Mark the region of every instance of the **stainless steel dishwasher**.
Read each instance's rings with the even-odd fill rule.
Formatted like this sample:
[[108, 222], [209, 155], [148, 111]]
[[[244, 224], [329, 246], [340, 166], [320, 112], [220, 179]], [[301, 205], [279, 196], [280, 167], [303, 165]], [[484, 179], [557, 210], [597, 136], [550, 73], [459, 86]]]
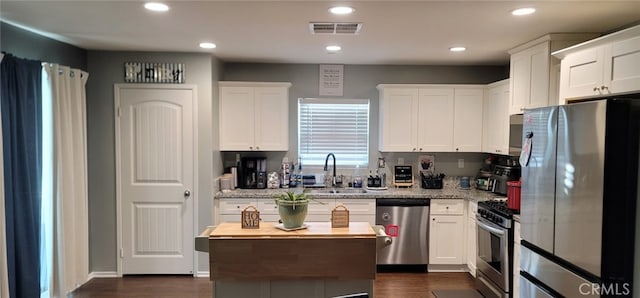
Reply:
[[392, 243], [378, 251], [377, 260], [377, 265], [424, 265], [428, 264], [428, 237], [429, 213], [430, 199], [376, 199], [376, 225], [384, 225], [386, 233], [392, 238]]

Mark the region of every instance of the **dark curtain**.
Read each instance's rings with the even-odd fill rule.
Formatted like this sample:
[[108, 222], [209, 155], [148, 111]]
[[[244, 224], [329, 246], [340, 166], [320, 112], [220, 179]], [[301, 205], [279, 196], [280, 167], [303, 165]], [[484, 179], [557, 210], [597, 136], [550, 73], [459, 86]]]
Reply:
[[0, 65], [0, 106], [2, 122], [3, 152], [5, 192], [5, 211], [9, 289], [11, 297], [40, 297], [40, 219], [41, 197], [42, 139], [42, 107], [41, 62], [19, 58], [6, 54]]

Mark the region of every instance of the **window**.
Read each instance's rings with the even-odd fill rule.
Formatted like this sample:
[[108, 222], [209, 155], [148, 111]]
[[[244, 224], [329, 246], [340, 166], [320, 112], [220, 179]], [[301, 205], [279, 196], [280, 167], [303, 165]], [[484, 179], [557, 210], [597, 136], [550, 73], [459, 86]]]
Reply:
[[337, 165], [346, 166], [357, 166], [364, 167], [368, 166], [369, 146], [369, 99], [318, 99], [300, 98], [298, 102], [298, 152], [303, 165], [312, 166], [324, 165], [325, 159], [328, 153], [335, 153]]

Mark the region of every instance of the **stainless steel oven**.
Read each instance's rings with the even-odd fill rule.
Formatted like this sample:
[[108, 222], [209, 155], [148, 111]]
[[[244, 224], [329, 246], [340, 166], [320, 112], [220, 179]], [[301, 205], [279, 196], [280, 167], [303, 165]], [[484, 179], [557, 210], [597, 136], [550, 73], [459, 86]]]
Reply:
[[506, 207], [506, 202], [500, 201], [490, 201], [486, 202], [479, 202], [478, 206], [477, 223], [477, 271], [476, 286], [481, 293], [486, 297], [511, 297], [512, 293], [512, 281], [513, 237], [513, 231], [511, 222], [512, 214]]

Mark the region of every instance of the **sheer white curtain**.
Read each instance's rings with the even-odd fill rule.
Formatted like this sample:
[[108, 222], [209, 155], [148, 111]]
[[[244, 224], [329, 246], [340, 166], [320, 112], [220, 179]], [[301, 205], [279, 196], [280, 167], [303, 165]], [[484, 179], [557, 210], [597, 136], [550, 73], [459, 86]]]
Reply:
[[53, 214], [52, 222], [53, 248], [52, 266], [50, 271], [50, 297], [66, 297], [68, 293], [87, 281], [89, 272], [88, 255], [88, 202], [86, 115], [86, 92], [85, 87], [88, 76], [87, 72], [55, 64], [42, 64], [46, 72], [45, 81], [50, 91], [53, 115], [53, 196], [52, 200]]

